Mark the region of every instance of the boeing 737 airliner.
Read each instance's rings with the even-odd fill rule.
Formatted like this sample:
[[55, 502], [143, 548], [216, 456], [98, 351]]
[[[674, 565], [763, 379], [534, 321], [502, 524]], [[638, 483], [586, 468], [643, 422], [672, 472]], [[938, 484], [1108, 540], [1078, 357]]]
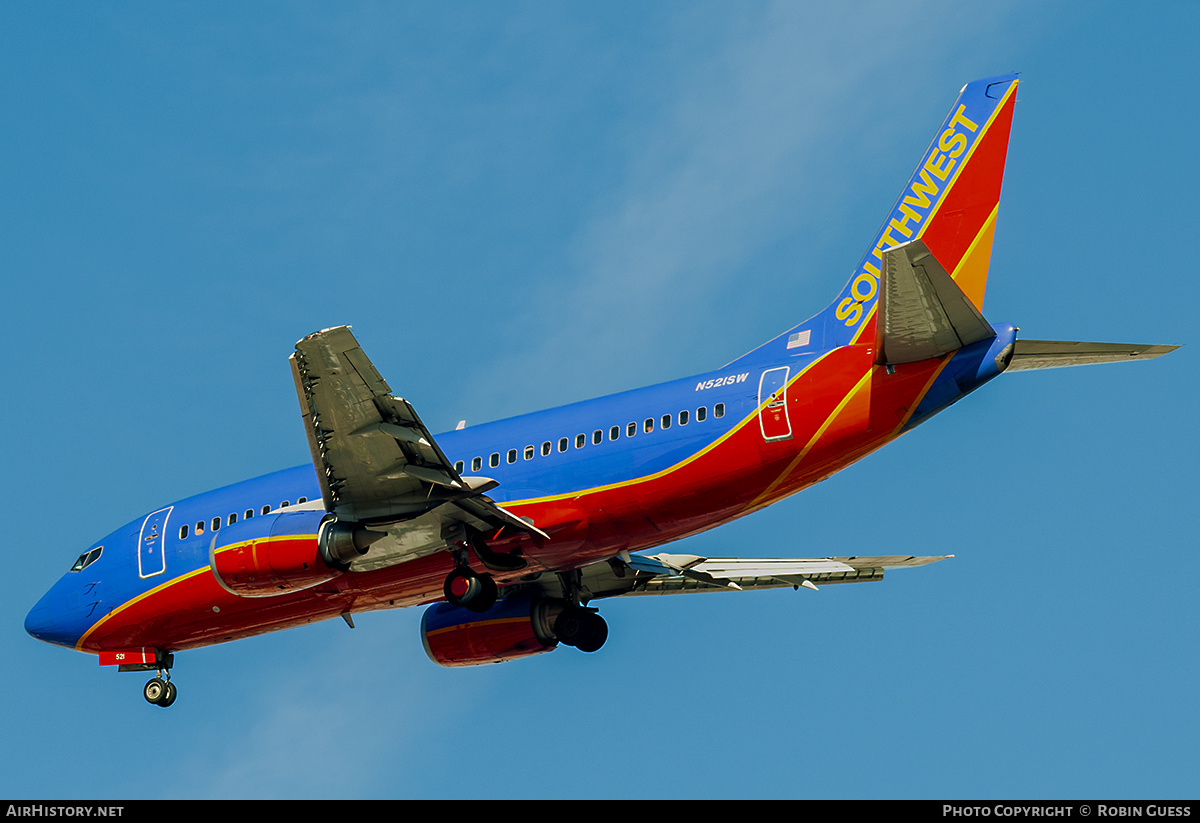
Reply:
[[410, 403], [394, 395], [346, 326], [326, 329], [299, 340], [290, 360], [313, 463], [169, 503], [123, 526], [88, 548], [28, 614], [25, 629], [38, 639], [98, 655], [100, 664], [156, 673], [143, 689], [148, 702], [169, 707], [178, 694], [169, 674], [176, 652], [338, 617], [353, 625], [354, 613], [426, 604], [421, 633], [428, 656], [443, 666], [473, 665], [520, 658], [567, 645], [595, 652], [609, 632], [593, 603], [607, 597], [878, 581], [888, 569], [925, 565], [940, 557], [866, 556], [801, 559], [741, 559], [644, 552], [744, 516], [821, 481], [905, 433], [1003, 372], [1157, 357], [1174, 347], [1021, 340], [1014, 325], [985, 320], [982, 309], [1018, 80], [1011, 74], [965, 85], [846, 286], [825, 310], [711, 373], [433, 436]]

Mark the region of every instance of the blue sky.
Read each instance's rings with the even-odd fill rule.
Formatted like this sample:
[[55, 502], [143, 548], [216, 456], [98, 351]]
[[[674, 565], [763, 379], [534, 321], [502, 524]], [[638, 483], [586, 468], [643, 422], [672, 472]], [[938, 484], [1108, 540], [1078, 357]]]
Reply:
[[[3, 493], [9, 592], [0, 608], [1, 795], [50, 798], [397, 797], [1196, 797], [1200, 792], [1200, 613], [1191, 572], [1197, 549], [1196, 185], [1194, 55], [1200, 15], [1195, 4], [1025, 3], [751, 3], [9, 4], [0, 5], [2, 274], [7, 335]], [[1034, 337], [1185, 344], [1154, 363], [1009, 375], [823, 485], [676, 548], [711, 555], [956, 554], [955, 559], [858, 587], [606, 602], [611, 640], [594, 656], [563, 649], [536, 659], [466, 671], [441, 670], [426, 659], [418, 635], [420, 610], [373, 614], [179, 655], [174, 673], [181, 697], [168, 712], [144, 704], [141, 675], [120, 674], [23, 634], [24, 613], [85, 547], [117, 526], [176, 498], [308, 460], [287, 361], [293, 341], [316, 329], [349, 322], [382, 373], [436, 431], [671, 379], [724, 363], [822, 308], [843, 284], [963, 83], [1015, 69], [1022, 75], [985, 313]]]

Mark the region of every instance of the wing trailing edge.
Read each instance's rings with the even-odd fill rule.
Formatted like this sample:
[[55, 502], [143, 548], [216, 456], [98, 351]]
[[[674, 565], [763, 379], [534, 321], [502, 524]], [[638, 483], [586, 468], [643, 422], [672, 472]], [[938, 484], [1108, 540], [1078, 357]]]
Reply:
[[928, 565], [950, 556], [867, 556], [789, 559], [781, 558], [716, 558], [661, 553], [654, 555], [630, 555], [621, 563], [603, 562], [582, 568], [581, 584], [595, 598], [632, 595], [656, 595], [704, 592], [737, 591], [784, 587], [817, 589], [818, 585], [880, 581], [888, 570]]
[[[386, 531], [388, 536], [373, 543], [362, 557], [350, 564], [355, 571], [380, 568], [446, 549], [469, 540], [469, 534], [509, 529], [547, 539], [547, 535], [529, 522], [504, 509], [483, 493], [499, 485], [488, 477], [460, 476], [410, 403], [394, 395], [346, 325], [319, 331], [299, 341], [290, 360], [303, 420], [325, 507], [340, 522]], [[481, 558], [489, 551], [484, 543], [471, 543]], [[504, 558], [489, 555], [484, 562], [504, 562]]]

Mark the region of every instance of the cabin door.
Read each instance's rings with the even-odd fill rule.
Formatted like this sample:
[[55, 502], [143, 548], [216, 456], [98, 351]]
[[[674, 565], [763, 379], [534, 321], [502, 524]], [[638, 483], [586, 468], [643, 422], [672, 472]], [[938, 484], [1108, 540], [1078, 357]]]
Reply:
[[789, 367], [779, 367], [765, 371], [760, 379], [758, 403], [760, 428], [766, 442], [790, 439], [792, 434], [788, 413], [787, 394]]
[[138, 543], [138, 564], [139, 576], [144, 578], [159, 574], [165, 571], [164, 539], [167, 520], [173, 507], [168, 507], [152, 513], [145, 520], [140, 531]]

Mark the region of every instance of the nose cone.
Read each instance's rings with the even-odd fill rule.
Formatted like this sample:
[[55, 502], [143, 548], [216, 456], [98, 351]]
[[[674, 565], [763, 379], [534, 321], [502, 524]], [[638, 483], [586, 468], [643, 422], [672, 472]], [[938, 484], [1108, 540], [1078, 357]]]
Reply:
[[91, 608], [81, 608], [76, 598], [70, 596], [71, 582], [69, 576], [61, 579], [45, 594], [31, 610], [24, 621], [25, 630], [34, 638], [57, 645], [73, 648], [91, 621], [86, 617]]

